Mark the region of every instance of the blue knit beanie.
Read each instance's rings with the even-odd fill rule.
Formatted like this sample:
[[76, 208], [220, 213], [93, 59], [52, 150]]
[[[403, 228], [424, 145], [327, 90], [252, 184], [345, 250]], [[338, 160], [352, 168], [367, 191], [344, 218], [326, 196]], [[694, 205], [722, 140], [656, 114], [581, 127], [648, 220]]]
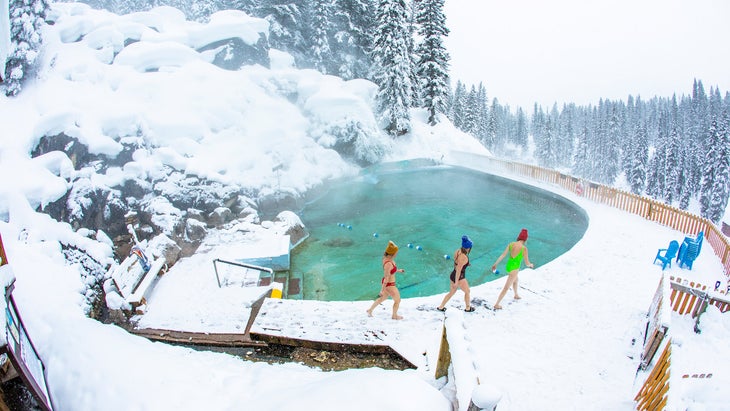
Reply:
[[471, 249], [473, 245], [472, 241], [471, 241], [467, 235], [463, 235], [465, 236], [462, 236], [462, 245], [461, 247], [465, 249]]

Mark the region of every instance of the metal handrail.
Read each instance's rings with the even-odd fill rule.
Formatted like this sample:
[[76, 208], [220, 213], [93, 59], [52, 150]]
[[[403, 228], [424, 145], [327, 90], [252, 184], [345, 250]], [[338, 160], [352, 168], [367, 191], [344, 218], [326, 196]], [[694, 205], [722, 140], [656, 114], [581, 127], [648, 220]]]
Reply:
[[221, 285], [218, 270], [216, 263], [218, 262], [231, 265], [240, 267], [245, 268], [258, 270], [263, 272], [267, 272], [273, 276], [274, 271], [270, 268], [250, 264], [228, 261], [217, 258], [213, 260], [214, 268], [218, 285], [220, 289]]

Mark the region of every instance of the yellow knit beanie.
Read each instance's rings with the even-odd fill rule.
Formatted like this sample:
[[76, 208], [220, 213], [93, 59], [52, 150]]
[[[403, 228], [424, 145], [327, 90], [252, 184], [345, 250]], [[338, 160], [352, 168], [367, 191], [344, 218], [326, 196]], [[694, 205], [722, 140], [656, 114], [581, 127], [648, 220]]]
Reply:
[[398, 250], [398, 246], [396, 245], [391, 241], [389, 241], [385, 251], [386, 254], [391, 255], [395, 255]]

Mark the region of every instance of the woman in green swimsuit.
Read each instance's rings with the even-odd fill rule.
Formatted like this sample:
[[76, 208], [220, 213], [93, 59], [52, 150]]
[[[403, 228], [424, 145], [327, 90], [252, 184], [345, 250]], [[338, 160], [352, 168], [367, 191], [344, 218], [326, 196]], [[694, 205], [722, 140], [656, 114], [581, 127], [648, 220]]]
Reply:
[[528, 233], [526, 229], [522, 229], [518, 236], [516, 241], [509, 244], [497, 260], [492, 267], [493, 273], [496, 269], [497, 264], [508, 255], [509, 255], [506, 265], [506, 272], [509, 274], [507, 280], [494, 306], [494, 310], [502, 309], [500, 303], [511, 286], [514, 291], [514, 299], [520, 299], [518, 292], [518, 274], [523, 258], [527, 267], [534, 268], [534, 265], [529, 261], [528, 250], [525, 244], [528, 237]]

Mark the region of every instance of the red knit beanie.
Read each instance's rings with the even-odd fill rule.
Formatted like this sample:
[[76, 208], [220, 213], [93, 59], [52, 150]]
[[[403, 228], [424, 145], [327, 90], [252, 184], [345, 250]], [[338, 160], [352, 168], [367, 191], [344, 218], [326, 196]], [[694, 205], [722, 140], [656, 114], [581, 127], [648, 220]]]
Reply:
[[528, 230], [523, 228], [520, 232], [517, 238], [517, 241], [526, 241], [528, 238]]

